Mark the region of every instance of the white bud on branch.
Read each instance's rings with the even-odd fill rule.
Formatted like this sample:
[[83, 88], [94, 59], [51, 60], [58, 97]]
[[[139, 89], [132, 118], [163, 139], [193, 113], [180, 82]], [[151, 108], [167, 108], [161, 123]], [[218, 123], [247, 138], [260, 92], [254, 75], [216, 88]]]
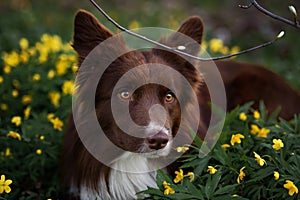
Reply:
[[279, 39], [283, 37], [285, 33], [286, 32], [282, 31], [277, 35], [277, 39]]
[[297, 17], [297, 12], [295, 7], [291, 5], [287, 7], [289, 8], [289, 9], [292, 14], [296, 17]]
[[186, 49], [186, 47], [181, 45], [176, 47], [178, 48], [177, 49], [182, 51]]

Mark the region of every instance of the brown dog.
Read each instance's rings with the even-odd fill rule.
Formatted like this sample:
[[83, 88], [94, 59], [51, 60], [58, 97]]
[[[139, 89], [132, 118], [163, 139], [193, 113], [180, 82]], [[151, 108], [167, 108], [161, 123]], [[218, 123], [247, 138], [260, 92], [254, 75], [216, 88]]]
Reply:
[[[155, 170], [151, 167], [153, 163], [164, 159], [173, 153], [175, 147], [189, 141], [189, 134], [179, 132], [189, 132], [189, 126], [197, 126], [197, 135], [203, 138], [211, 121], [211, 110], [208, 104], [212, 99], [207, 82], [205, 68], [209, 68], [205, 62], [200, 64], [200, 72], [186, 59], [171, 52], [156, 48], [146, 51], [134, 50], [130, 51], [121, 37], [117, 38], [114, 43], [97, 49], [96, 47], [113, 37], [112, 33], [102, 25], [90, 14], [85, 11], [78, 11], [75, 20], [75, 29], [73, 45], [79, 56], [80, 68], [78, 73], [79, 101], [77, 108], [79, 114], [85, 113], [84, 117], [77, 119], [75, 115], [70, 117], [69, 124], [64, 138], [63, 155], [63, 166], [62, 177], [64, 186], [71, 199], [80, 199], [125, 200], [138, 198], [136, 193], [149, 187], [157, 187], [155, 183]], [[224, 83], [227, 99], [227, 111], [243, 103], [254, 101], [256, 108], [259, 100], [263, 100], [267, 108], [271, 112], [277, 108], [281, 108], [280, 116], [290, 120], [294, 113], [300, 113], [300, 95], [274, 73], [257, 65], [243, 63], [232, 61], [216, 61], [216, 65]], [[187, 48], [187, 52], [195, 55], [199, 53], [203, 30], [203, 25], [201, 19], [197, 17], [190, 17], [178, 28], [178, 33], [183, 34], [194, 40], [198, 45], [189, 48], [189, 44], [184, 44]], [[97, 122], [101, 126], [106, 138], [92, 139], [90, 146], [83, 142], [96, 128], [89, 126], [89, 113], [96, 113]], [[127, 52], [112, 61], [99, 78], [93, 70], [103, 68], [102, 64], [106, 61], [102, 56], [108, 52], [117, 54], [123, 50]], [[124, 151], [111, 154], [115, 156], [108, 164], [100, 161], [96, 155], [105, 156], [113, 151], [106, 143], [106, 139]], [[83, 97], [93, 90], [89, 84], [96, 82], [95, 98], [91, 101], [94, 107], [89, 109]], [[116, 89], [118, 81], [123, 75], [138, 66], [143, 66], [128, 76], [126, 80], [129, 84]], [[115, 121], [111, 104], [112, 98], [116, 99], [116, 105], [120, 105], [120, 124]], [[182, 45], [177, 43], [175, 35], [165, 38], [160, 41], [167, 44]], [[178, 71], [191, 87], [183, 87], [179, 79], [174, 77]], [[139, 126], [145, 128], [139, 131], [126, 120], [126, 116], [130, 116], [133, 122]], [[142, 85], [132, 89], [130, 84], [144, 80]], [[129, 110], [128, 114], [121, 112], [123, 103]], [[86, 59], [93, 49], [95, 55], [93, 59]], [[196, 94], [197, 107], [193, 107], [195, 99], [192, 94]], [[129, 132], [138, 132], [141, 137], [129, 134]], [[183, 135], [178, 141], [174, 139], [179, 133]], [[222, 88], [215, 88], [213, 92], [220, 93]], [[162, 81], [157, 85], [148, 80]], [[96, 60], [101, 64], [94, 64], [88, 60]], [[98, 147], [105, 150], [98, 152], [94, 152]], [[167, 165], [166, 170], [172, 170], [172, 165]], [[165, 81], [170, 83], [170, 88], [164, 85]], [[126, 130], [119, 128], [119, 124], [125, 126]], [[168, 67], [157, 69], [155, 65]], [[87, 68], [81, 71], [83, 65]], [[177, 72], [168, 71], [170, 68]], [[176, 92], [171, 88], [177, 88]], [[83, 137], [81, 131], [85, 132]], [[135, 170], [140, 173], [133, 173]]]

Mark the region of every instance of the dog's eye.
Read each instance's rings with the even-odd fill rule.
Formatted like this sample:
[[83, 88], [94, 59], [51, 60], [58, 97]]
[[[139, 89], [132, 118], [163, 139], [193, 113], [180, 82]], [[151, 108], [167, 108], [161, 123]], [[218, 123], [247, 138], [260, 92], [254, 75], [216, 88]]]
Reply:
[[170, 92], [166, 94], [165, 98], [165, 102], [170, 103], [172, 103], [174, 101], [174, 97], [172, 93]]
[[120, 97], [123, 99], [129, 99], [130, 97], [130, 93], [127, 91], [124, 91], [120, 92]]

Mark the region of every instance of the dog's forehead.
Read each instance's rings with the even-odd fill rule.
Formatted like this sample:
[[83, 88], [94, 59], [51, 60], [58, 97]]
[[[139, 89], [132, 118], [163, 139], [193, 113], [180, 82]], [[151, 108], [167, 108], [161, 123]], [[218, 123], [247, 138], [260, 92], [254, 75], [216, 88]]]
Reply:
[[176, 68], [165, 61], [165, 60], [158, 56], [152, 55], [148, 55], [151, 53], [147, 52], [142, 52], [144, 56], [143, 58], [143, 62], [136, 64], [138, 63], [131, 63], [130, 69], [127, 71], [125, 76], [129, 81], [133, 81], [145, 84], [150, 83], [152, 83], [163, 84], [166, 79], [172, 79], [173, 76], [174, 78], [174, 73], [179, 73], [174, 69]]
[[154, 55], [150, 52], [139, 51], [135, 51], [129, 53], [122, 56], [114, 63], [110, 66], [112, 68], [109, 71], [117, 73], [122, 76], [126, 74], [130, 74], [132, 79], [140, 77], [140, 78], [147, 77], [158, 76], [164, 74], [165, 74], [167, 66], [168, 67], [172, 67], [169, 64], [164, 61], [161, 57]]

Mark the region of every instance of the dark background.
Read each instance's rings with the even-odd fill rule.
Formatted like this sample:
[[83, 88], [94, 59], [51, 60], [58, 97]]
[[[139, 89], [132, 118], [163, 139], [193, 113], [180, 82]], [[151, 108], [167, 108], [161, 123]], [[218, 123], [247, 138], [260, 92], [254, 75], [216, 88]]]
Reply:
[[[97, 1], [107, 13], [123, 26], [126, 27], [133, 21], [138, 21], [141, 27], [153, 26], [171, 28], [175, 29], [186, 18], [191, 15], [198, 15], [202, 17], [205, 25], [205, 39], [220, 38], [224, 40], [225, 45], [232, 46], [236, 45], [243, 49], [251, 47], [273, 39], [281, 30], [285, 30], [286, 34], [284, 38], [271, 46], [240, 56], [236, 59], [244, 61], [249, 61], [262, 64], [281, 74], [289, 82], [296, 88], [300, 89], [300, 63], [299, 59], [300, 45], [300, 29], [296, 29], [292, 27], [265, 16], [253, 7], [249, 9], [245, 10], [238, 7], [239, 4], [249, 4], [249, 1], [239, 0], [148, 0], [108, 0], [110, 1], [99, 0]], [[18, 41], [23, 37], [27, 38], [32, 45], [38, 40], [43, 33], [58, 34], [65, 41], [71, 41], [72, 37], [73, 21], [74, 15], [78, 9], [85, 9], [93, 13], [101, 22], [116, 32], [116, 28], [101, 15], [92, 5], [88, 0], [67, 0], [63, 1], [53, 0], [0, 0], [0, 52], [12, 50], [18, 48]], [[289, 11], [288, 6], [293, 5], [300, 10], [300, 0], [294, 0], [285, 1], [279, 0], [261, 0], [260, 3], [269, 10], [286, 18], [292, 19], [292, 15]]]

